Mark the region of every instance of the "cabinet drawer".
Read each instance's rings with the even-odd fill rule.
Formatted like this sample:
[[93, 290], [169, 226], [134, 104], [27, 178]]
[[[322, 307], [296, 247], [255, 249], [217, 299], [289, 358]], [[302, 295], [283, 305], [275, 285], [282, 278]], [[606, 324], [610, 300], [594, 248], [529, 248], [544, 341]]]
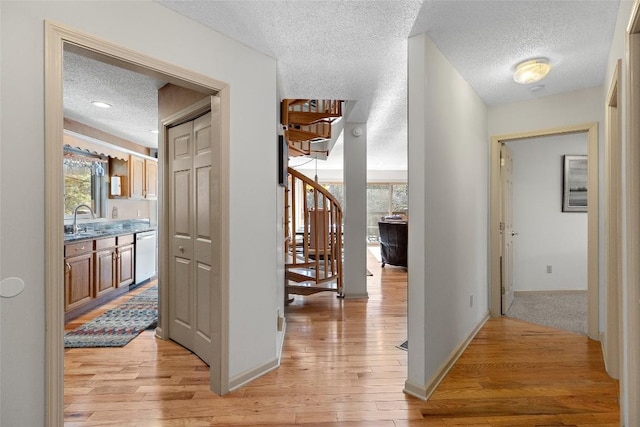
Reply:
[[119, 236], [115, 239], [117, 239], [117, 245], [119, 246], [133, 243], [134, 239], [133, 233], [129, 235]]
[[87, 240], [87, 241], [75, 243], [72, 243], [65, 245], [65, 257], [70, 257], [86, 253], [91, 252], [93, 248], [93, 240]]
[[111, 238], [107, 238], [99, 239], [95, 240], [95, 249], [98, 250], [106, 249], [115, 247], [116, 245], [116, 238], [114, 237], [109, 237]]

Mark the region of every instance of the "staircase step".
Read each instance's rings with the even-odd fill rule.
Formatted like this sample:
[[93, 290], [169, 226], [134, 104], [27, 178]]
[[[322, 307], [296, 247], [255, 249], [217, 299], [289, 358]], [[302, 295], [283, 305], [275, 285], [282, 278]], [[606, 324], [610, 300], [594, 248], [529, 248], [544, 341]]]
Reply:
[[336, 281], [319, 284], [312, 282], [305, 282], [295, 283], [289, 282], [285, 287], [285, 292], [289, 294], [305, 295], [309, 295], [325, 291], [338, 292]]
[[315, 123], [322, 122], [331, 123], [335, 119], [342, 115], [334, 113], [326, 112], [307, 112], [289, 111], [288, 116], [288, 125], [290, 126], [295, 124], [300, 125], [310, 125]]
[[285, 272], [285, 279], [292, 280], [296, 282], [304, 282], [312, 280], [316, 281], [316, 270], [309, 268], [287, 268]]

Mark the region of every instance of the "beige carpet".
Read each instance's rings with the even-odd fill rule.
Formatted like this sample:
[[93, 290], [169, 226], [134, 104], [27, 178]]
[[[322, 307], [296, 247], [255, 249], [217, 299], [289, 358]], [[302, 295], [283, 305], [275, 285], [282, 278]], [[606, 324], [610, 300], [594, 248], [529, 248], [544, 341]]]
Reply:
[[539, 292], [517, 293], [511, 306], [506, 315], [514, 318], [567, 331], [574, 332], [585, 335], [587, 334], [587, 291], [576, 291], [574, 292]]

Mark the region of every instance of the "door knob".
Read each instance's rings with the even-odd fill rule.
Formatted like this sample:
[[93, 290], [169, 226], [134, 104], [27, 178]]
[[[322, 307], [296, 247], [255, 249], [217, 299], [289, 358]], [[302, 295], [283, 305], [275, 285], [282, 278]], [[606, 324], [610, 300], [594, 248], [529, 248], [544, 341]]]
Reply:
[[178, 248], [179, 252], [184, 253], [184, 248], [183, 246], [179, 246]]
[[515, 236], [519, 234], [519, 233], [512, 231], [511, 234], [513, 236]]

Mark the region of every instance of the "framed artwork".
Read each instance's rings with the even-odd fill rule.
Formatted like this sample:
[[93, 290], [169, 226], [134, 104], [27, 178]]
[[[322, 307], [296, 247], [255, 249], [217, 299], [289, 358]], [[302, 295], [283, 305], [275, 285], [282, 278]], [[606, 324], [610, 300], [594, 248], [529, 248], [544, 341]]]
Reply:
[[288, 164], [288, 145], [285, 139], [282, 135], [278, 135], [278, 185], [285, 187], [287, 186]]
[[588, 182], [587, 155], [563, 155], [563, 191], [562, 212], [587, 212], [587, 199], [588, 189], [587, 184]]

